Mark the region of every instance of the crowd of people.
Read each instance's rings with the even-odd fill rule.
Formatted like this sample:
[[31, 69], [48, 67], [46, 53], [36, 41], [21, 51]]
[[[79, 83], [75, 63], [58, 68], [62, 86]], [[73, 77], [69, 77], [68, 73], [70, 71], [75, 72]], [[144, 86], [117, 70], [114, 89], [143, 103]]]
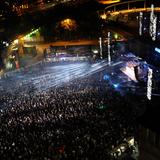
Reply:
[[[135, 103], [139, 104], [138, 99], [134, 100], [128, 95], [122, 96], [101, 77], [105, 71], [102, 71], [86, 77], [76, 79], [57, 87], [56, 86], [51, 88], [46, 91], [42, 91], [33, 95], [32, 87], [25, 86], [17, 92], [12, 91], [0, 93], [0, 103], [1, 107], [0, 114], [0, 151], [1, 159], [6, 160], [16, 160], [20, 159], [25, 160], [85, 160], [92, 160], [97, 159], [102, 160], [109, 159], [107, 160], [117, 159], [110, 155], [111, 151], [117, 146], [126, 141], [127, 138], [135, 135], [136, 129], [136, 118], [137, 114], [134, 108]], [[28, 90], [27, 95], [26, 90]]]

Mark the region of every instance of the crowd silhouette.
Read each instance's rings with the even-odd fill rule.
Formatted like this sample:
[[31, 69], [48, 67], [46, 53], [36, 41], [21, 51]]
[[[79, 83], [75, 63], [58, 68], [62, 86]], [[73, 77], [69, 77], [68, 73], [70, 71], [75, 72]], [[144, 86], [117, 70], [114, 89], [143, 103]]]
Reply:
[[109, 159], [107, 160], [117, 159], [110, 155], [111, 152], [115, 147], [124, 142], [127, 138], [135, 135], [136, 129], [136, 112], [133, 107], [136, 102], [130, 95], [123, 96], [115, 91], [113, 87], [102, 78], [104, 71], [102, 71], [86, 77], [76, 79], [57, 87], [53, 87], [46, 91], [42, 91], [33, 95], [32, 87], [26, 86], [21, 89], [21, 85], [16, 92], [12, 91], [0, 93], [0, 102], [1, 106], [0, 119], [0, 151], [1, 159], [6, 160], [22, 159], [25, 160], [71, 160], [92, 160], [97, 159], [102, 160]]

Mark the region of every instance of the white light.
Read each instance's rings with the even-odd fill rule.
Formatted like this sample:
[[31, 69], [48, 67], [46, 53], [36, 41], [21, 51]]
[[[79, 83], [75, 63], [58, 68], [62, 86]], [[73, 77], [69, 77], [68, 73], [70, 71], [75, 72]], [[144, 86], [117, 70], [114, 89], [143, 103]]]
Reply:
[[152, 88], [152, 84], [153, 70], [150, 68], [148, 68], [148, 75], [147, 88], [147, 97], [150, 101], [151, 100]]
[[153, 22], [153, 33], [152, 40], [155, 41], [156, 39], [157, 25], [157, 16], [155, 16]]
[[156, 47], [155, 50], [156, 52], [160, 53], [160, 49]]
[[150, 35], [153, 41], [157, 40], [156, 39], [156, 35], [157, 25], [157, 16], [155, 16], [154, 11], [154, 6], [152, 3], [151, 8], [150, 21]]
[[97, 54], [98, 52], [98, 50], [93, 50], [93, 53]]
[[4, 41], [2, 42], [7, 48], [9, 45], [9, 43]]
[[126, 149], [124, 146], [120, 146], [121, 151], [124, 152]]
[[130, 67], [126, 66], [126, 67], [119, 69], [132, 80], [135, 82], [137, 82], [137, 80], [135, 76], [134, 67]]
[[117, 149], [118, 153], [118, 156], [121, 156], [121, 152], [120, 148]]
[[6, 64], [6, 68], [9, 69], [11, 69], [13, 67], [12, 63], [8, 62]]
[[128, 142], [130, 146], [134, 146], [134, 138], [131, 138]]
[[61, 58], [59, 59], [63, 61], [67, 59], [65, 57], [61, 57], [63, 58]]
[[103, 18], [105, 20], [107, 17], [107, 15], [105, 13], [100, 16], [102, 20]]
[[14, 40], [14, 43], [17, 44], [18, 44], [18, 39]]

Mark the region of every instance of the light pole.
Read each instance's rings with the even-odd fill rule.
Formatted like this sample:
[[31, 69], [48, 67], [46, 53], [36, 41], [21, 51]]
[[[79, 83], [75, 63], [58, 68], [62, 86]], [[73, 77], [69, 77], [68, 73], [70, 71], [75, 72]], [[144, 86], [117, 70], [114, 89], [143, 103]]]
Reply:
[[102, 49], [102, 38], [100, 36], [99, 41], [100, 53], [100, 58], [102, 59], [103, 58]]
[[143, 28], [142, 24], [143, 18], [143, 14], [144, 13], [140, 12], [139, 17], [139, 35], [142, 36], [142, 32]]
[[108, 48], [107, 46], [108, 50], [108, 62], [110, 66], [111, 60], [111, 44], [110, 46], [111, 38], [111, 34], [112, 33], [108, 32]]

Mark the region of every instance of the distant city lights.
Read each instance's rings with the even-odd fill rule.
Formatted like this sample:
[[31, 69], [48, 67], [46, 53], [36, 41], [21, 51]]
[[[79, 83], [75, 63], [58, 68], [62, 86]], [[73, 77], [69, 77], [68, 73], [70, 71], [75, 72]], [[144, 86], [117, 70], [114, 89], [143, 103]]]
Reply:
[[14, 41], [13, 43], [15, 44], [18, 44], [19, 40], [17, 39], [15, 40]]
[[66, 18], [68, 19], [63, 19], [60, 23], [60, 25], [63, 29], [68, 30], [70, 31], [78, 29], [77, 28], [77, 24], [75, 20], [74, 19]]
[[107, 17], [107, 15], [105, 13], [100, 16], [102, 20], [103, 18], [105, 20]]

